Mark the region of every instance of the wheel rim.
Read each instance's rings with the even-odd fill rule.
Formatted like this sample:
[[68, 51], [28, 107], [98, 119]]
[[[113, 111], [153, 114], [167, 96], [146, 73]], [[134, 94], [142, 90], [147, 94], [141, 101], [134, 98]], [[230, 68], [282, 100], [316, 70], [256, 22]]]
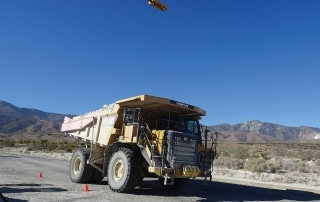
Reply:
[[73, 167], [73, 171], [76, 176], [80, 171], [81, 165], [81, 159], [82, 158], [79, 157], [75, 158]]
[[125, 171], [124, 166], [124, 162], [120, 159], [118, 159], [115, 163], [113, 167], [114, 172], [113, 174], [114, 180], [118, 182], [119, 181], [120, 181], [123, 176]]

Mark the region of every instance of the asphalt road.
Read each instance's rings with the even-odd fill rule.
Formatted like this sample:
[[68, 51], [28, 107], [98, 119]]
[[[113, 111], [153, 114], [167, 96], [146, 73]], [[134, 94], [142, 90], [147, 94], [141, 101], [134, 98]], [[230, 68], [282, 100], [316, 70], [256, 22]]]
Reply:
[[291, 190], [281, 190], [233, 184], [221, 182], [212, 182], [205, 185], [203, 179], [197, 179], [190, 182], [185, 190], [179, 192], [162, 190], [157, 179], [146, 179], [131, 193], [123, 194], [115, 193], [110, 190], [106, 181], [99, 184], [88, 184], [89, 191], [84, 191], [85, 184], [75, 184], [70, 181], [68, 172], [69, 166], [69, 162], [65, 160], [48, 159], [10, 154], [0, 153], [0, 192], [5, 197], [0, 202], [5, 200], [9, 202], [32, 201], [38, 202], [51, 201], [75, 201], [79, 202], [84, 201], [110, 201], [133, 202], [137, 201], [142, 202], [151, 202], [164, 201], [168, 202], [179, 201], [275, 201], [320, 201], [320, 195], [312, 192]]

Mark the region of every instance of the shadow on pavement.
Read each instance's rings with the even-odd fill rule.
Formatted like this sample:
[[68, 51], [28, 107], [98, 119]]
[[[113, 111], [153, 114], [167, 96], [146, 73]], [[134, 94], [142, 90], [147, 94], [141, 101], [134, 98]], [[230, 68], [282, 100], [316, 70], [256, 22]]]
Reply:
[[27, 200], [13, 199], [8, 197], [4, 197], [2, 193], [0, 191], [0, 202], [26, 202]]
[[20, 158], [22, 157], [11, 155], [2, 155], [1, 153], [0, 157], [3, 158]]
[[68, 191], [68, 190], [60, 188], [54, 187], [43, 187], [46, 186], [53, 186], [49, 184], [1, 184], [2, 187], [0, 189], [1, 196], [0, 197], [0, 202], [12, 202], [25, 201], [27, 200], [11, 199], [7, 197], [6, 198], [6, 194], [18, 193], [35, 192], [59, 192]]
[[159, 196], [182, 197], [180, 196], [189, 197], [196, 197], [201, 199], [196, 201], [278, 201], [282, 200], [303, 201], [320, 200], [320, 195], [312, 192], [292, 190], [281, 190], [265, 188], [256, 187], [244, 185], [240, 185], [224, 183], [220, 182], [210, 182], [204, 185], [204, 181], [198, 180], [190, 180], [190, 181], [185, 189], [181, 191], [171, 191], [163, 190], [159, 184], [158, 180], [145, 180], [141, 182], [140, 187], [137, 188], [129, 194], [138, 195], [150, 195]]

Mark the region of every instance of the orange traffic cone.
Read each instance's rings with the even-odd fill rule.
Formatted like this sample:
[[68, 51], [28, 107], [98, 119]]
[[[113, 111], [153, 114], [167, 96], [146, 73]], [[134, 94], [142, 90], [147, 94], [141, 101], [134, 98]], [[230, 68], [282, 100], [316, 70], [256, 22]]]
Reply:
[[43, 176], [42, 171], [40, 171], [40, 173], [38, 175], [39, 178], [42, 178]]
[[89, 191], [89, 187], [88, 184], [85, 184], [85, 186], [83, 190], [83, 191], [88, 192]]

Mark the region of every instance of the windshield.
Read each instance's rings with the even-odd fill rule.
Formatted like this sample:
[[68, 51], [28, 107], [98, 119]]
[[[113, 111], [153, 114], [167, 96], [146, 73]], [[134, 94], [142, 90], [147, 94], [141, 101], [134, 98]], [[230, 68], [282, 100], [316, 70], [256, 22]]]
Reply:
[[182, 132], [190, 134], [195, 135], [197, 136], [197, 140], [200, 145], [201, 143], [201, 135], [200, 126], [198, 120], [194, 119], [186, 118], [184, 118], [184, 131]]
[[195, 135], [199, 134], [200, 130], [199, 129], [199, 124], [198, 120], [188, 119], [184, 119], [184, 132], [189, 134], [193, 134]]
[[184, 117], [182, 113], [166, 110], [159, 112], [158, 118], [159, 116], [160, 118], [155, 122], [157, 123], [157, 127], [155, 128], [162, 130], [172, 130], [182, 132], [189, 134], [195, 135], [199, 137], [199, 141], [201, 141], [201, 134], [199, 121], [196, 119], [188, 117]]

